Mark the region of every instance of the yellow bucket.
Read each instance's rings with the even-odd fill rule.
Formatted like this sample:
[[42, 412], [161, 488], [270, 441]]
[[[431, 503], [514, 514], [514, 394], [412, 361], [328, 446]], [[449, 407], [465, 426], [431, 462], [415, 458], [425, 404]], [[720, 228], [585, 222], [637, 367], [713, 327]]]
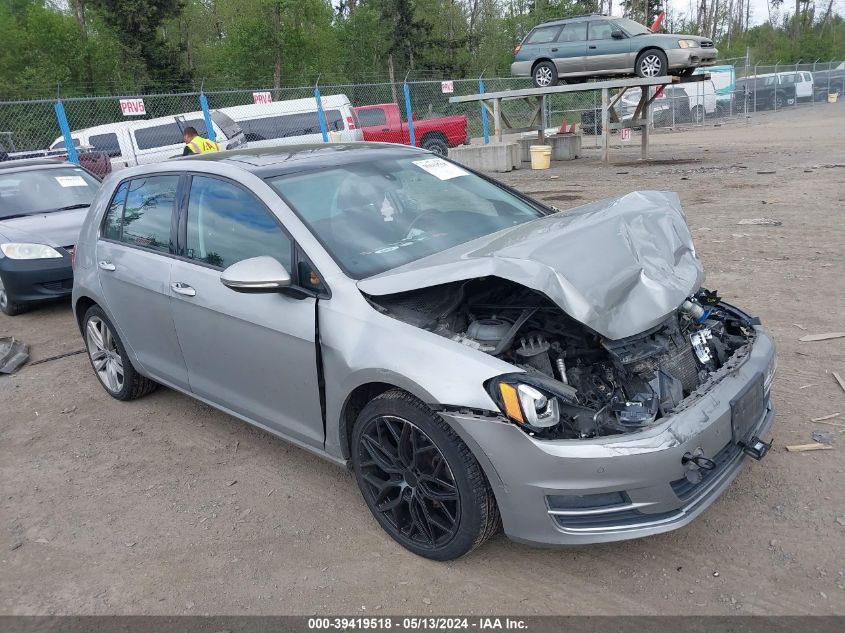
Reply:
[[828, 96], [828, 103], [835, 103], [837, 102], [838, 94], [836, 93], [829, 93]]
[[531, 166], [532, 170], [541, 170], [550, 168], [550, 165], [552, 150], [550, 146], [542, 145], [532, 145], [530, 148]]
[[328, 139], [330, 143], [338, 143], [342, 142], [342, 137], [341, 132], [337, 131], [328, 131]]

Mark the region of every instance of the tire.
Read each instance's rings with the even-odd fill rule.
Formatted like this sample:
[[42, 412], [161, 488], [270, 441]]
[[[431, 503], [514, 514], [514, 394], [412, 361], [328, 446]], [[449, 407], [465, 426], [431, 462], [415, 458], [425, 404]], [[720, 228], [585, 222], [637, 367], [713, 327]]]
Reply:
[[139, 374], [135, 369], [126, 353], [124, 346], [108, 318], [99, 306], [94, 305], [88, 309], [83, 318], [83, 334], [89, 359], [96, 376], [107, 393], [117, 400], [126, 401], [137, 399], [154, 391], [159, 386], [155, 382]]
[[1, 311], [8, 316], [16, 316], [26, 311], [27, 311], [28, 306], [10, 301], [9, 297], [5, 290], [2, 280], [0, 278], [0, 311]]
[[558, 84], [559, 80], [556, 66], [551, 61], [542, 61], [535, 65], [532, 71], [532, 78], [534, 86], [540, 88], [550, 87]]
[[649, 49], [640, 54], [637, 59], [635, 66], [635, 71], [638, 77], [645, 78], [664, 76], [667, 74], [668, 61], [665, 53], [658, 49]]
[[480, 466], [466, 445], [442, 418], [417, 399], [402, 390], [391, 390], [370, 401], [359, 414], [353, 430], [351, 451], [353, 470], [364, 500], [378, 523], [395, 541], [419, 556], [440, 561], [450, 560], [463, 556], [482, 544], [499, 530], [500, 520], [493, 493]]
[[784, 108], [785, 100], [784, 96], [781, 92], [776, 92], [772, 100], [773, 110], [780, 110]]
[[424, 136], [421, 142], [421, 147], [426, 150], [430, 151], [440, 156], [446, 157], [448, 154], [448, 145], [445, 139], [438, 135], [434, 134], [430, 134], [425, 136]]
[[703, 122], [705, 113], [703, 105], [697, 105], [692, 108], [690, 115], [691, 121], [695, 123]]
[[696, 69], [696, 68], [692, 67], [694, 68], [685, 68], [681, 70], [678, 74], [678, 76], [683, 77], [688, 77], [693, 75]]

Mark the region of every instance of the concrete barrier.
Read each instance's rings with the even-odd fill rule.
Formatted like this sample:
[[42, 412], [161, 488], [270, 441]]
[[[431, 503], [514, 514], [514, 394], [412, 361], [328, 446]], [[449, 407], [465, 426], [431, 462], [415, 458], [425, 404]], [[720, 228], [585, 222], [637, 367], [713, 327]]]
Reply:
[[507, 172], [520, 167], [520, 147], [518, 143], [491, 143], [486, 145], [474, 145], [454, 147], [449, 150], [448, 158], [475, 170], [485, 172]]
[[582, 138], [581, 134], [562, 134], [560, 135], [553, 135], [548, 137], [547, 142], [552, 146], [552, 160], [573, 160], [577, 158], [581, 155]]

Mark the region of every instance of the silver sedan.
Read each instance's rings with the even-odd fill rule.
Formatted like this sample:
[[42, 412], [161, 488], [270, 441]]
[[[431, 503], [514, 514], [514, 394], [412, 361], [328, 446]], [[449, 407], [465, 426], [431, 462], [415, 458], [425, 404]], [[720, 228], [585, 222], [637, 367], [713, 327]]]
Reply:
[[675, 194], [642, 191], [561, 213], [433, 154], [402, 146], [359, 143], [222, 152], [124, 170], [109, 177], [94, 202], [78, 241], [73, 304], [95, 373], [111, 397], [130, 401], [166, 384], [352, 470], [374, 519], [401, 545], [422, 556], [444, 561], [466, 554], [503, 527], [508, 537], [533, 544], [563, 545], [620, 540], [659, 533], [685, 525], [715, 500], [750, 458], [763, 458], [774, 414], [769, 395], [776, 364], [773, 342], [758, 321], [702, 287], [703, 271]]

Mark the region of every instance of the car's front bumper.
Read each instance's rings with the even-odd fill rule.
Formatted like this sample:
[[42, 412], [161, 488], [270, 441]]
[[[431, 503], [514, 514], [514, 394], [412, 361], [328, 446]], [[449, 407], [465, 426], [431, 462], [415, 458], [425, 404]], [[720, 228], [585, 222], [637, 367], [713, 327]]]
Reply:
[[718, 52], [716, 48], [694, 48], [690, 49], [670, 49], [666, 50], [669, 70], [675, 70], [713, 65], [717, 58]]
[[33, 303], [68, 296], [72, 293], [73, 279], [73, 273], [70, 254], [63, 253], [63, 258], [22, 260], [0, 257], [0, 276], [6, 293], [10, 302], [20, 304]]
[[[590, 440], [539, 441], [505, 420], [464, 413], [442, 412], [478, 457], [493, 488], [507, 535], [514, 540], [543, 545], [570, 545], [624, 540], [665, 532], [686, 525], [711, 504], [735, 478], [748, 459], [733, 440], [731, 404], [753, 380], [766, 373], [775, 355], [773, 340], [759, 327], [756, 340], [744, 362], [688, 407], [656, 427], [636, 433]], [[690, 482], [686, 473], [695, 467], [681, 462], [687, 452], [712, 458], [717, 464], [697, 485]], [[753, 422], [753, 434], [765, 439], [774, 419], [774, 410], [766, 390], [762, 415]]]
[[533, 63], [530, 59], [529, 61], [519, 61], [512, 63], [511, 68], [511, 76], [518, 77], [530, 77]]

